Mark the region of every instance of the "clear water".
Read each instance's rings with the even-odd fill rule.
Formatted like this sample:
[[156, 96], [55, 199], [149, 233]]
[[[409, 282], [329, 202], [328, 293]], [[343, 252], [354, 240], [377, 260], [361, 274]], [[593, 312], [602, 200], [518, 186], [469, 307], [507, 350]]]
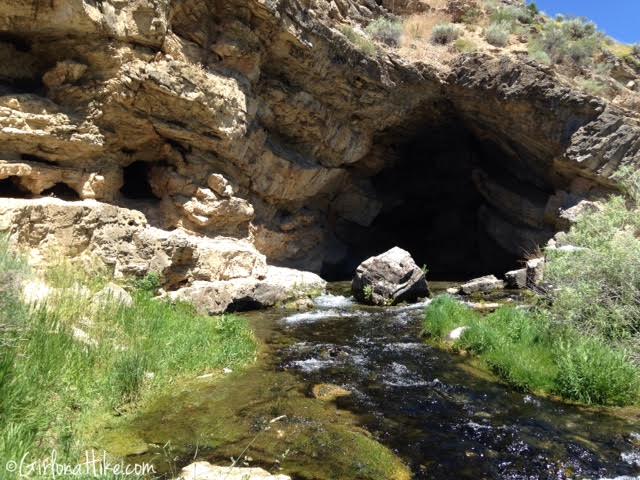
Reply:
[[317, 310], [303, 315], [287, 316], [278, 323], [281, 330], [275, 334], [295, 339], [295, 343], [275, 353], [282, 368], [295, 371], [301, 380], [310, 384], [331, 383], [340, 385], [354, 392], [353, 396], [337, 400], [340, 406], [358, 414], [365, 426], [409, 463], [416, 478], [445, 479], [519, 479], [610, 478], [640, 475], [640, 423], [601, 411], [575, 407], [517, 392], [473, 371], [466, 360], [435, 349], [423, 343], [419, 336], [423, 306], [360, 310], [344, 297], [330, 296], [317, 299]]
[[[321, 383], [337, 384], [351, 391], [352, 395], [340, 398], [326, 410], [326, 422], [331, 422], [337, 408], [391, 449], [408, 465], [415, 479], [561, 479], [640, 478], [640, 422], [635, 411], [627, 412], [581, 408], [514, 391], [469, 364], [469, 360], [440, 351], [422, 342], [419, 330], [425, 304], [400, 307], [374, 308], [357, 306], [345, 295], [336, 294], [317, 298], [315, 310], [303, 313], [257, 312], [248, 316], [266, 347], [257, 366], [249, 376], [239, 376], [228, 388], [245, 389], [236, 394], [248, 405], [237, 411], [229, 410], [228, 415], [238, 416], [238, 421], [255, 421], [259, 414], [251, 409], [255, 405], [275, 416], [286, 409], [308, 409], [309, 402], [322, 403], [308, 396], [312, 386]], [[135, 433], [146, 442], [169, 442], [183, 447], [176, 463], [186, 464], [197, 456], [215, 462], [227, 461], [233, 449], [225, 448], [225, 440], [222, 436], [213, 447], [195, 452], [188, 439], [200, 434], [219, 412], [215, 387], [206, 387], [183, 394], [170, 396], [170, 400], [152, 409], [134, 422]], [[291, 459], [281, 465], [284, 471], [296, 478], [313, 478], [314, 465], [324, 465], [328, 458], [307, 458]], [[323, 478], [361, 478], [356, 471], [350, 475], [326, 473]], [[235, 447], [251, 437], [233, 431]], [[261, 465], [272, 469], [275, 465], [265, 453]]]

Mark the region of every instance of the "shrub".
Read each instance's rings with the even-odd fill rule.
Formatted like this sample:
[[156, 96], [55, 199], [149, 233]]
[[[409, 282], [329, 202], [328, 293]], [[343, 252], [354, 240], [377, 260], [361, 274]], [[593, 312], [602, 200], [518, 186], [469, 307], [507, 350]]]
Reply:
[[631, 55], [632, 55], [640, 59], [640, 42], [639, 44], [635, 44], [631, 46]]
[[378, 18], [366, 27], [365, 31], [371, 38], [375, 40], [391, 46], [398, 46], [403, 32], [403, 25], [401, 21], [384, 18]]
[[504, 22], [494, 23], [489, 26], [485, 32], [485, 38], [487, 42], [494, 46], [503, 47], [507, 45], [509, 39], [510, 33], [510, 28], [508, 23]]
[[603, 96], [606, 92], [606, 85], [600, 81], [596, 79], [590, 78], [577, 77], [573, 80], [575, 80], [577, 86], [585, 92], [592, 95], [599, 96]]
[[468, 39], [463, 38], [459, 38], [459, 39], [455, 41], [454, 46], [460, 53], [469, 53], [473, 52], [477, 50], [477, 45], [472, 41]]
[[595, 28], [594, 24], [578, 19], [574, 19], [566, 21], [551, 21], [546, 24], [537, 38], [533, 40], [531, 44], [534, 50], [543, 50], [553, 62], [562, 62], [582, 66], [590, 64], [595, 54], [604, 47], [604, 37]]
[[594, 36], [597, 32], [597, 28], [595, 24], [584, 18], [573, 18], [561, 22], [561, 27], [567, 38], [571, 40], [576, 40], [583, 39]]
[[341, 33], [360, 51], [366, 55], [372, 56], [378, 51], [374, 43], [369, 39], [363, 35], [357, 32], [351, 27], [347, 25], [342, 25], [338, 27], [338, 28]]
[[491, 17], [492, 23], [506, 23], [512, 30], [517, 22], [528, 24], [532, 22], [534, 17], [532, 10], [523, 6], [509, 5], [496, 7], [492, 12]]
[[571, 255], [548, 251], [547, 279], [558, 287], [551, 294], [552, 305], [551, 312], [558, 323], [566, 324], [614, 342], [621, 342], [635, 351], [636, 358], [640, 353], [637, 340], [640, 327], [640, 242], [637, 235], [640, 230], [640, 215], [637, 211], [628, 209], [623, 198], [614, 196], [598, 210], [584, 215], [570, 231], [567, 237], [567, 242], [586, 249]]
[[436, 44], [441, 44], [443, 45], [448, 44], [459, 38], [461, 34], [460, 29], [456, 25], [449, 23], [443, 23], [436, 25], [432, 31], [431, 37], [431, 41]]
[[564, 54], [574, 62], [579, 65], [585, 65], [591, 62], [593, 56], [599, 48], [599, 43], [597, 39], [593, 37], [585, 37], [572, 42], [567, 42], [564, 48]]
[[549, 65], [553, 62], [546, 52], [531, 45], [530, 44], [529, 53], [529, 58], [541, 64], [545, 65]]

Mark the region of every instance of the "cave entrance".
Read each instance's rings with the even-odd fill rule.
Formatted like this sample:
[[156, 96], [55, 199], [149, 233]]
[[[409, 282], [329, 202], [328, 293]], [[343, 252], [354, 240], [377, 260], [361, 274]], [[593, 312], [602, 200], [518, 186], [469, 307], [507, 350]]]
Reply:
[[32, 193], [20, 185], [20, 178], [16, 176], [10, 176], [10, 177], [0, 180], [0, 197], [9, 198], [32, 198]]
[[41, 194], [43, 197], [50, 196], [64, 200], [69, 201], [75, 201], [80, 200], [80, 197], [76, 191], [63, 182], [59, 182], [52, 187], [43, 191]]
[[[539, 205], [542, 213], [550, 192], [545, 190], [544, 181], [536, 176], [535, 184], [523, 181], [523, 177], [533, 179], [534, 173], [526, 170], [521, 161], [486, 139], [479, 139], [460, 123], [434, 126], [413, 134], [408, 140], [384, 146], [386, 167], [370, 179], [376, 200], [382, 203], [380, 212], [369, 226], [347, 223], [339, 226], [337, 235], [347, 246], [346, 260], [340, 265], [325, 265], [324, 273], [331, 279], [349, 278], [359, 263], [370, 256], [379, 254], [397, 245], [410, 252], [418, 265], [428, 267], [430, 280], [460, 281], [487, 274], [503, 275], [506, 271], [521, 267], [525, 257], [536, 250], [536, 246], [555, 233], [532, 228], [519, 213], [520, 203], [513, 202], [509, 192], [516, 192], [533, 205]], [[389, 142], [392, 135], [382, 140]]]
[[143, 200], [158, 201], [160, 200], [154, 193], [150, 183], [150, 176], [151, 164], [147, 162], [136, 161], [123, 169], [123, 185], [120, 191], [125, 198], [135, 200]]

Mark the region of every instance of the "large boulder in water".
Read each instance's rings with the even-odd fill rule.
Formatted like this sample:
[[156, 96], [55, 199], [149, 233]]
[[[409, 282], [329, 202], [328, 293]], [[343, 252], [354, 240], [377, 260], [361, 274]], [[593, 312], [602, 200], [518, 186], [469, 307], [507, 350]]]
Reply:
[[410, 302], [430, 295], [424, 272], [415, 262], [408, 252], [398, 247], [394, 247], [390, 250], [377, 256], [369, 258], [359, 265], [352, 283], [352, 293], [359, 302], [377, 305], [390, 305], [405, 301]]

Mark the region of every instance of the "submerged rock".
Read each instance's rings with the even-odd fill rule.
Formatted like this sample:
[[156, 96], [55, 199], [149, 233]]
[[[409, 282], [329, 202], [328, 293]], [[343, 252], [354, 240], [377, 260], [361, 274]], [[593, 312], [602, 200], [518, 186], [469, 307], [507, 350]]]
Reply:
[[261, 468], [247, 468], [223, 466], [215, 466], [205, 461], [201, 461], [193, 463], [182, 469], [181, 475], [175, 480], [256, 480], [261, 479], [284, 480], [291, 480], [290, 476], [279, 474], [273, 475]]
[[340, 386], [332, 384], [318, 384], [313, 386], [312, 391], [313, 396], [318, 400], [330, 402], [335, 400], [341, 397], [350, 396], [352, 392]]
[[352, 293], [359, 302], [377, 305], [386, 305], [395, 304], [403, 301], [412, 302], [430, 294], [424, 272], [420, 269], [408, 252], [398, 247], [393, 248], [382, 254], [368, 259], [359, 265], [352, 283]]
[[489, 275], [481, 277], [469, 281], [461, 286], [461, 290], [464, 294], [468, 295], [476, 293], [484, 293], [505, 288], [504, 287], [504, 282], [498, 279], [493, 275]]

